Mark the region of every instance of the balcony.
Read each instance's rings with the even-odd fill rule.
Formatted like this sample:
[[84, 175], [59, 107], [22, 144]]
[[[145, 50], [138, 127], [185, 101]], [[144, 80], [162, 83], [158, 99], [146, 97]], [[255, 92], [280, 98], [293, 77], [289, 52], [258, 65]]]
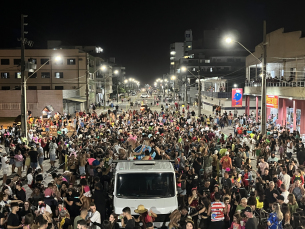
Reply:
[[206, 91], [202, 91], [201, 94], [203, 96], [217, 98], [231, 98], [232, 94], [231, 92], [214, 92]]
[[[284, 98], [286, 98], [305, 99], [305, 91], [304, 89], [305, 85], [305, 81], [290, 81], [292, 82], [281, 80], [271, 80], [267, 80], [266, 85], [267, 96], [268, 95], [277, 95]], [[261, 90], [262, 84], [260, 81], [254, 81], [252, 82], [247, 82], [245, 83], [245, 87], [244, 94], [249, 95], [259, 95], [261, 94]]]

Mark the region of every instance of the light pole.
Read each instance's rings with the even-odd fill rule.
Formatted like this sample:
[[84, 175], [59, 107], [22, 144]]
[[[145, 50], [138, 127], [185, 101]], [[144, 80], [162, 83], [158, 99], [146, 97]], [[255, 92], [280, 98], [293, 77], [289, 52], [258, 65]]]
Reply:
[[175, 86], [176, 76], [174, 75], [170, 77], [172, 78], [171, 79], [174, 83], [174, 102], [176, 99]]
[[104, 73], [104, 110], [106, 107], [106, 74], [105, 73], [107, 69], [107, 66], [106, 65], [102, 65], [101, 68], [101, 69]]
[[186, 72], [185, 75], [185, 107], [187, 104], [187, 73], [188, 69], [186, 67], [182, 67], [181, 70], [182, 72]]
[[243, 45], [239, 42], [235, 40], [230, 37], [228, 37], [224, 40], [228, 43], [233, 43], [233, 42], [237, 43], [241, 46], [248, 52], [257, 60], [262, 64], [262, 72], [263, 70], [262, 79], [261, 98], [261, 130], [263, 135], [266, 134], [266, 66], [267, 62], [266, 37], [266, 21], [264, 21], [263, 24], [263, 62], [258, 58], [249, 50]]

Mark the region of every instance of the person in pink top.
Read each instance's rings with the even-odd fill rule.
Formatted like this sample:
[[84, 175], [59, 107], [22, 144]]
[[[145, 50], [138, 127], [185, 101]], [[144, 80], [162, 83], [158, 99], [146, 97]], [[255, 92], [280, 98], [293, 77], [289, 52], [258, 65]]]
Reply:
[[86, 178], [82, 178], [80, 181], [81, 187], [82, 185], [81, 194], [80, 201], [82, 204], [82, 208], [84, 209], [88, 209], [90, 208], [91, 196], [92, 196], [91, 193], [90, 189], [87, 183], [87, 179]]
[[231, 223], [231, 227], [228, 229], [241, 229], [241, 223], [240, 225], [241, 219], [240, 214], [236, 213], [237, 214], [234, 214], [233, 218], [233, 222]]
[[23, 165], [23, 161], [24, 159], [22, 155], [20, 149], [17, 154], [14, 156], [15, 164], [15, 165], [18, 169], [17, 175], [18, 174], [20, 177], [21, 175], [21, 169]]

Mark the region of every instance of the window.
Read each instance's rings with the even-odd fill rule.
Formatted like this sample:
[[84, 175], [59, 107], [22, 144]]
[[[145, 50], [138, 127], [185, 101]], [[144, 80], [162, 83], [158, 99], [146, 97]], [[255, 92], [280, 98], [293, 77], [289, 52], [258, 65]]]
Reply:
[[196, 68], [192, 68], [192, 71], [196, 71]]
[[50, 72], [42, 72], [41, 74], [41, 78], [50, 78]]
[[174, 65], [176, 63], [172, 62], [171, 61], [171, 65]]
[[55, 72], [55, 78], [63, 78], [63, 72]]
[[55, 86], [55, 90], [63, 90], [65, 88], [62, 86]]
[[228, 57], [227, 62], [234, 62], [234, 59], [233, 58], [229, 58]]
[[271, 71], [271, 77], [274, 78], [275, 76], [275, 71]]
[[[41, 63], [41, 65], [45, 64], [46, 63], [46, 65], [49, 65], [49, 62], [48, 63], [49, 59], [48, 58], [41, 59], [40, 63]], [[46, 63], [47, 62], [47, 63]]]
[[21, 63], [21, 59], [14, 59], [14, 65], [20, 65]]
[[221, 59], [217, 59], [217, 62], [221, 62]]
[[236, 58], [236, 62], [241, 62], [241, 59], [240, 58]]
[[210, 61], [211, 60], [207, 59], [206, 58], [205, 63], [210, 63]]
[[28, 61], [34, 64], [37, 64], [37, 59], [35, 58], [29, 58]]
[[9, 65], [10, 63], [9, 59], [1, 59], [1, 65]]
[[[37, 78], [37, 73], [33, 73], [29, 72], [28, 75], [28, 77], [32, 78]], [[30, 76], [31, 76], [32, 77], [30, 77]]]
[[10, 90], [10, 86], [2, 86], [2, 90]]
[[2, 72], [1, 74], [1, 78], [5, 79], [10, 78], [9, 73], [7, 72]]
[[67, 59], [67, 65], [75, 65], [76, 63], [75, 59]]
[[224, 67], [224, 71], [229, 71], [231, 69], [228, 67]]
[[41, 86], [41, 90], [50, 90], [50, 86]]
[[210, 72], [213, 72], [213, 68], [210, 68]]
[[21, 90], [21, 86], [15, 86], [15, 90]]
[[20, 79], [21, 79], [21, 72], [15, 72], [15, 78]]
[[175, 196], [175, 178], [173, 173], [155, 173], [128, 173], [126, 174], [120, 172], [117, 176], [117, 181], [115, 193], [118, 198], [146, 199], [147, 198], [167, 198]]
[[37, 90], [37, 86], [28, 86], [28, 90]]

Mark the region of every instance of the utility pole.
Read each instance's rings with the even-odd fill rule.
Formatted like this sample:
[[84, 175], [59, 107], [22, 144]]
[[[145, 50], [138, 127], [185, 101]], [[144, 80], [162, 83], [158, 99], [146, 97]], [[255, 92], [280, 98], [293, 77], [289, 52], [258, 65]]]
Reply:
[[185, 106], [187, 106], [187, 74], [186, 72], [185, 79]]
[[106, 109], [106, 73], [104, 73], [104, 109]]
[[267, 61], [267, 57], [266, 34], [266, 21], [264, 21], [263, 24], [263, 59], [262, 68], [263, 72], [262, 76], [262, 80], [261, 99], [261, 127], [262, 135], [266, 134], [266, 69]]
[[199, 67], [198, 72], [198, 116], [202, 115], [201, 114], [201, 88], [200, 73], [200, 66], [197, 67]]
[[119, 84], [117, 84], [117, 104], [119, 101], [119, 90], [118, 92], [119, 88]]
[[25, 32], [24, 30], [24, 26], [28, 24], [26, 23], [24, 23], [24, 18], [28, 16], [26, 15], [21, 15], [21, 59], [21, 129], [22, 133], [27, 140], [27, 117], [26, 110], [27, 112], [26, 101], [26, 88], [25, 69], [25, 41], [24, 34], [28, 32]]
[[89, 112], [89, 87], [88, 83], [89, 77], [89, 66], [90, 68], [89, 61], [89, 55], [87, 52], [86, 57], [87, 63], [86, 78], [86, 112]]

